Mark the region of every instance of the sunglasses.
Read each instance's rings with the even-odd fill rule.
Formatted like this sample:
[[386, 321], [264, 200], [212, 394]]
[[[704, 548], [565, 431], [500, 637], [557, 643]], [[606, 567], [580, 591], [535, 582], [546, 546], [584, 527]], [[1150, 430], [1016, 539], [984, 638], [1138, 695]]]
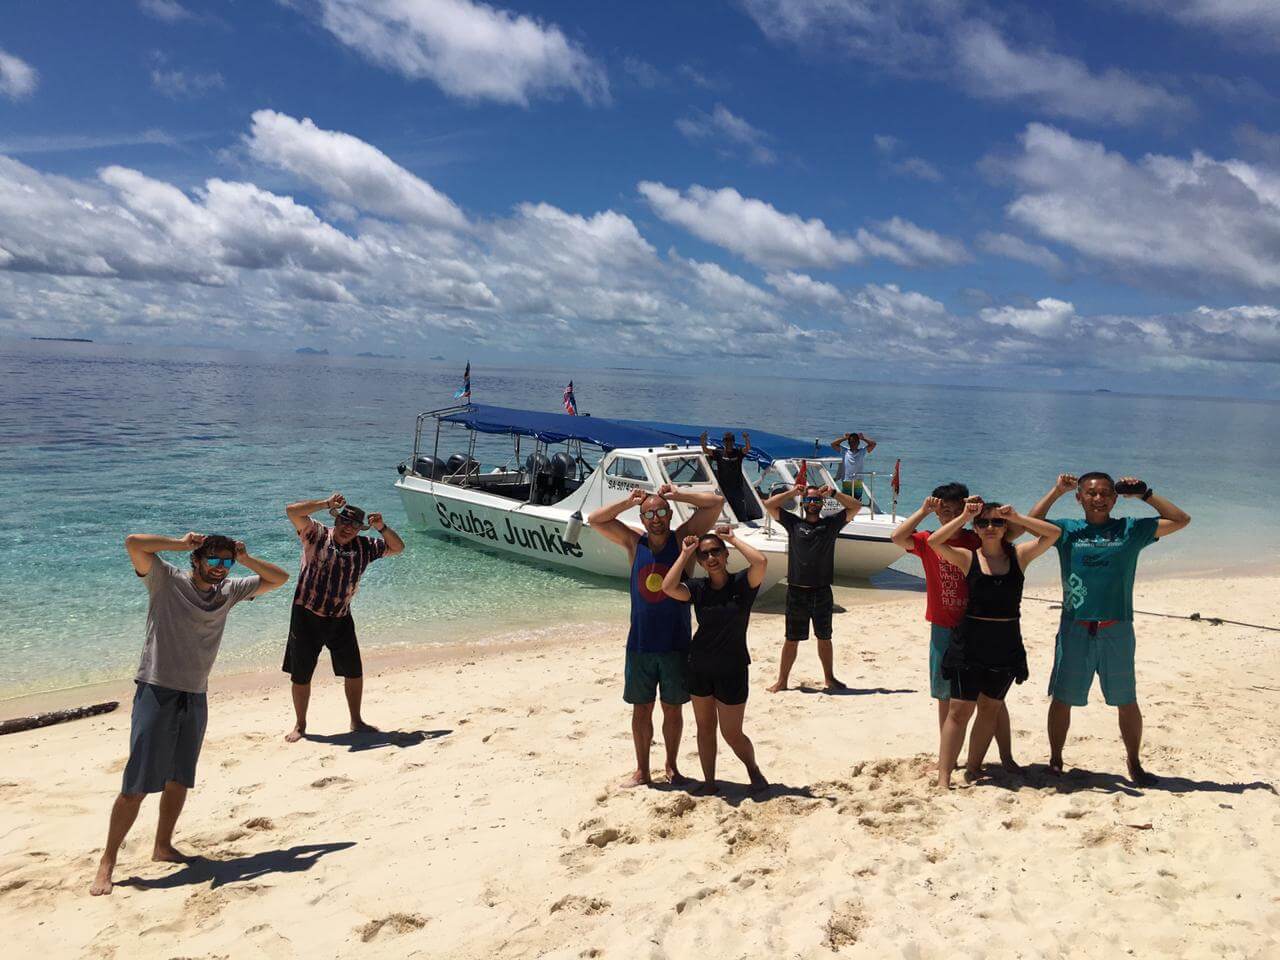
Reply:
[[822, 497], [803, 497], [801, 502], [805, 504], [822, 504], [824, 501]]
[[229, 569], [235, 565], [235, 560], [232, 558], [208, 557], [204, 558], [206, 565], [212, 568], [222, 568]]
[[669, 517], [671, 510], [665, 507], [641, 512], [641, 517], [646, 520], [657, 518]]
[[720, 547], [710, 550], [697, 550], [696, 555], [699, 560], [704, 560], [713, 556], [725, 553], [728, 551]]
[[1002, 528], [1006, 526], [1006, 521], [1002, 518], [981, 518], [973, 521], [973, 525], [975, 529], [983, 529], [988, 527], [997, 528]]

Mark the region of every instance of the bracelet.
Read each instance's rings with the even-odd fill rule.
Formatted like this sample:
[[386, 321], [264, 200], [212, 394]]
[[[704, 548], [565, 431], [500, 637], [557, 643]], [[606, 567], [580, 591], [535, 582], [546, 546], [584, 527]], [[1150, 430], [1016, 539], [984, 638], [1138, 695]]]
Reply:
[[1153, 489], [1149, 487], [1145, 493], [1140, 498], [1145, 502], [1149, 502], [1154, 493]]

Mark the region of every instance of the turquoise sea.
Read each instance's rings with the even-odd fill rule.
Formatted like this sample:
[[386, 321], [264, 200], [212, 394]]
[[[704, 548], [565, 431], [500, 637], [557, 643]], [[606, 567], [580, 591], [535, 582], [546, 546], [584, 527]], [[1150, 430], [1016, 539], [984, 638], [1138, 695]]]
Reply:
[[[411, 453], [416, 413], [452, 402], [462, 363], [0, 340], [0, 499], [5, 505], [0, 554], [0, 697], [131, 675], [140, 650], [146, 597], [122, 550], [127, 532], [224, 532], [245, 540], [254, 552], [296, 571], [299, 550], [282, 508], [287, 501], [339, 491], [365, 509], [381, 510], [408, 541], [407, 554], [371, 567], [354, 608], [365, 646], [469, 640], [505, 631], [622, 617], [628, 601], [621, 583], [568, 576], [422, 535], [408, 528], [393, 485], [397, 464]], [[476, 401], [557, 412], [564, 383], [573, 378], [581, 411], [602, 416], [739, 423], [804, 438], [860, 429], [881, 442], [867, 466], [888, 471], [902, 457], [902, 512], [910, 512], [937, 482], [960, 478], [984, 496], [1029, 507], [1061, 470], [1139, 474], [1194, 515], [1192, 528], [1144, 555], [1146, 572], [1273, 567], [1280, 561], [1280, 528], [1268, 489], [1280, 474], [1280, 403], [847, 381], [843, 369], [817, 367], [805, 379], [763, 377], [754, 366], [695, 375], [635, 370], [490, 368], [473, 356], [473, 388]], [[222, 672], [261, 666], [279, 660], [293, 586], [240, 609], [230, 620], [219, 665]], [[490, 442], [480, 459], [497, 462], [506, 447]], [[441, 445], [445, 454], [464, 445], [460, 435]]]

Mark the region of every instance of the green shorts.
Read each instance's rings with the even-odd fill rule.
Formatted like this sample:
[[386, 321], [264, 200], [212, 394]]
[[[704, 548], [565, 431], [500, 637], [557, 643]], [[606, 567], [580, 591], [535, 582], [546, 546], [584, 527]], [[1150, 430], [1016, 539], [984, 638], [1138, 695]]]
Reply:
[[861, 479], [850, 481], [846, 480], [841, 482], [841, 492], [857, 499], [861, 499], [863, 491], [863, 483]]
[[931, 629], [929, 662], [931, 697], [938, 700], [949, 700], [952, 694], [950, 681], [942, 675], [942, 661], [950, 643], [953, 628], [931, 623]]
[[624, 670], [624, 701], [634, 705], [653, 704], [659, 695], [664, 704], [681, 705], [690, 701], [688, 657], [688, 652], [650, 653], [627, 651]]
[[1120, 706], [1136, 703], [1135, 654], [1135, 640], [1132, 622], [1114, 621], [1097, 622], [1068, 620], [1063, 618], [1056, 640], [1054, 663], [1048, 691], [1053, 698], [1072, 706], [1083, 706], [1087, 704], [1094, 675], [1098, 676], [1104, 699], [1109, 706]]

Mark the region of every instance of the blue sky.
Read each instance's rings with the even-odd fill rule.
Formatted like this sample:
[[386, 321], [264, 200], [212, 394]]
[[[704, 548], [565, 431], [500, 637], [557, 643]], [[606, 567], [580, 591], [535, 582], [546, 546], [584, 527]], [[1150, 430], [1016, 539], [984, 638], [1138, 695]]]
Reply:
[[950, 0], [737, 0], [733, 2], [480, 4], [471, 0], [126, 0], [97, 4], [15, 0], [0, 27], [0, 333], [156, 343], [347, 349], [542, 363], [706, 364], [800, 372], [839, 362], [861, 379], [1002, 382], [1277, 396], [1280, 380], [1280, 125], [1275, 125], [1280, 8], [1247, 0], [1135, 0], [997, 4]]

